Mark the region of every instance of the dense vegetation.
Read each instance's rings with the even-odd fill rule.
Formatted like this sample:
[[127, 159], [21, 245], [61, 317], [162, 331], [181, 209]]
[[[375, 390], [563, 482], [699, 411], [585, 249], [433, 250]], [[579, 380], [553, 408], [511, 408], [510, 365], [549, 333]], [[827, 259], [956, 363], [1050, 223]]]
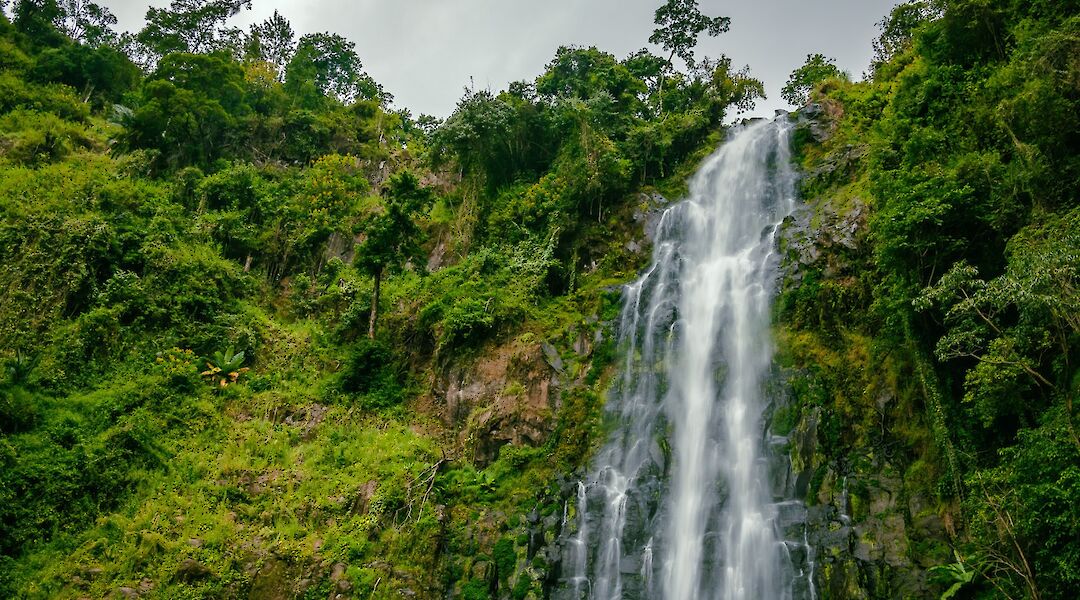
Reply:
[[[593, 47], [560, 47], [541, 76], [500, 91], [468, 89], [446, 122], [390, 108], [392, 97], [364, 71], [352, 43], [332, 32], [300, 36], [280, 13], [244, 32], [228, 23], [249, 1], [181, 0], [148, 11], [144, 30], [118, 35], [108, 9], [86, 1], [18, 0], [0, 15], [0, 463], [0, 597], [327, 597], [331, 592], [362, 597], [541, 597], [553, 577], [545, 547], [566, 506], [559, 480], [582, 465], [603, 429], [601, 409], [613, 352], [610, 327], [619, 303], [611, 285], [630, 279], [643, 260], [633, 215], [649, 210], [653, 191], [675, 195], [700, 158], [722, 139], [722, 125], [762, 95], [762, 85], [727, 59], [696, 56], [697, 38], [727, 31], [728, 19], [703, 15], [693, 0], [669, 0], [658, 11], [649, 49], [620, 58]], [[948, 542], [912, 547], [936, 563], [940, 591], [982, 598], [1069, 598], [1080, 585], [1080, 406], [1080, 207], [1080, 5], [1074, 0], [936, 0], [901, 4], [884, 20], [866, 80], [855, 83], [820, 53], [792, 73], [784, 98], [812, 103], [828, 131], [799, 130], [796, 142], [808, 202], [856, 222], [856, 242], [826, 249], [828, 267], [807, 269], [776, 305], [782, 361], [793, 369], [794, 411], [774, 416], [777, 429], [820, 414], [816, 435], [825, 457], [809, 487], [821, 490], [827, 466], [857, 476], [900, 464], [905, 498], [933, 498], [923, 510], [946, 520]], [[864, 490], [851, 489], [855, 518], [867, 510]]]
[[817, 84], [810, 97], [834, 128], [823, 145], [803, 131], [804, 196], [822, 199], [866, 221], [859, 251], [841, 249], [831, 273], [816, 271], [782, 299], [780, 316], [794, 360], [816, 374], [807, 404], [825, 407], [824, 443], [832, 460], [852, 464], [883, 461], [899, 442], [906, 486], [912, 496], [925, 492], [938, 500], [931, 510], [949, 518], [952, 547], [938, 558], [953, 565], [934, 570], [945, 586], [976, 597], [1068, 598], [1080, 588], [1080, 439], [1079, 435], [1080, 349], [1080, 207], [1080, 4], [1074, 1], [1027, 2], [967, 0], [932, 1], [901, 4], [883, 22], [868, 80], [851, 84], [818, 54], [793, 74], [788, 88], [795, 93]]
[[[538, 597], [550, 574], [524, 524], [528, 513], [547, 518], [563, 510], [556, 477], [581, 465], [594, 438], [611, 345], [604, 330], [618, 301], [604, 286], [627, 279], [644, 256], [625, 247], [638, 190], [656, 184], [677, 187], [698, 158], [718, 142], [721, 122], [761, 94], [761, 84], [721, 59], [694, 56], [697, 37], [726, 31], [727, 19], [703, 17], [693, 2], [669, 2], [657, 17], [656, 40], [668, 59], [643, 50], [621, 60], [596, 48], [561, 47], [540, 78], [497, 92], [469, 89], [446, 122], [389, 109], [390, 96], [366, 74], [351, 42], [328, 32], [301, 36], [280, 13], [244, 32], [228, 23], [249, 1], [181, 0], [148, 11], [146, 28], [133, 34], [114, 33], [115, 17], [96, 3], [19, 0], [0, 19], [0, 314], [0, 596], [326, 597], [330, 592], [396, 598], [404, 588], [429, 598], [448, 590], [467, 598]], [[448, 406], [446, 384], [492, 356], [503, 357], [505, 382], [478, 406]], [[560, 394], [534, 410], [527, 428], [514, 426], [517, 412], [556, 366]], [[512, 423], [495, 433], [491, 413]]]

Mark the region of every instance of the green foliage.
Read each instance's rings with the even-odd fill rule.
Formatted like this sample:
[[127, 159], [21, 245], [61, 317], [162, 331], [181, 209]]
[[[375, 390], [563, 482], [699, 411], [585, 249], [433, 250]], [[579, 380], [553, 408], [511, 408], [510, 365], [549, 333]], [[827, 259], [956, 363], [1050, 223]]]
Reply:
[[381, 210], [367, 218], [363, 226], [365, 237], [357, 249], [356, 266], [365, 272], [373, 276], [403, 268], [407, 262], [423, 260], [421, 253], [422, 231], [416, 221], [419, 214], [428, 210], [433, 202], [433, 192], [428, 188], [421, 186], [417, 177], [409, 171], [403, 171], [391, 177], [386, 188]]
[[835, 65], [835, 59], [828, 58], [820, 54], [808, 54], [805, 63], [791, 73], [786, 84], [781, 91], [781, 95], [790, 105], [801, 106], [807, 103], [810, 97], [810, 93], [815, 87], [823, 82], [833, 78], [848, 79], [847, 75], [839, 70]]
[[[492, 197], [508, 186], [544, 178], [544, 171], [559, 171], [559, 157], [585, 163], [586, 168], [603, 167], [604, 160], [620, 163], [620, 174], [601, 194], [618, 195], [629, 176], [637, 175], [640, 182], [661, 175], [696, 149], [712, 130], [719, 127], [729, 106], [747, 110], [762, 93], [762, 85], [743, 71], [734, 71], [728, 58], [692, 60], [692, 45], [680, 47], [693, 67], [689, 74], [668, 71], [669, 62], [642, 49], [621, 61], [597, 48], [561, 47], [535, 83], [516, 82], [498, 96], [487, 91], [467, 91], [454, 112], [432, 135], [433, 157], [438, 165], [453, 159], [464, 173], [481, 179]], [[708, 28], [693, 2], [691, 7], [679, 6], [667, 26], [696, 35]], [[687, 33], [672, 33], [682, 44]], [[692, 10], [698, 16], [684, 15], [681, 11]]]
[[1040, 426], [1020, 432], [1017, 445], [1003, 451], [997, 466], [975, 470], [969, 474], [967, 482], [972, 492], [964, 505], [970, 513], [974, 552], [985, 559], [987, 575], [1009, 595], [1038, 594], [1044, 597], [1066, 597], [1080, 580], [1080, 556], [1075, 541], [1080, 532], [1077, 510], [1073, 499], [1080, 489], [1080, 445], [1077, 441], [1073, 421], [1077, 416], [1059, 406], [1045, 412]]
[[[101, 511], [115, 507], [136, 485], [145, 469], [162, 467], [167, 452], [161, 443], [181, 427], [194, 426], [205, 418], [195, 398], [175, 393], [164, 378], [152, 375], [117, 381], [98, 390], [60, 402], [41, 394], [34, 394], [34, 401], [43, 415], [33, 430], [13, 435], [7, 439], [17, 451], [0, 475], [0, 497], [4, 502], [0, 518], [6, 525], [0, 539], [0, 549], [7, 555], [59, 534], [77, 532], [92, 522]], [[183, 420], [172, 420], [183, 414]]]
[[910, 47], [915, 31], [931, 19], [940, 15], [940, 4], [932, 1], [919, 0], [901, 3], [895, 6], [887, 17], [877, 24], [880, 31], [878, 38], [873, 41], [874, 56], [871, 67], [874, 72], [885, 66], [896, 57]]
[[517, 561], [517, 556], [513, 540], [509, 538], [502, 538], [495, 543], [492, 552], [492, 557], [496, 567], [496, 571], [500, 580], [506, 582], [514, 573]]
[[175, 168], [190, 165], [208, 165], [220, 157], [228, 154], [238, 126], [237, 119], [251, 111], [244, 98], [244, 74], [239, 65], [225, 55], [170, 54], [163, 59], [141, 90], [140, 106], [122, 121], [126, 131], [126, 143], [132, 148], [157, 149], [165, 167]]
[[521, 323], [528, 316], [536, 314], [538, 302], [545, 289], [553, 265], [554, 237], [544, 241], [535, 238], [521, 242], [513, 247], [486, 247], [472, 253], [458, 264], [425, 277], [413, 299], [419, 303], [418, 319], [410, 324], [431, 342], [436, 353], [475, 347], [500, 331]]
[[79, 101], [73, 90], [67, 86], [52, 84], [41, 85], [32, 83], [10, 71], [0, 71], [0, 112], [6, 113], [18, 108], [34, 111], [53, 113], [65, 120], [80, 122], [87, 118], [89, 112], [87, 106]]
[[144, 65], [151, 66], [159, 59], [171, 53], [191, 53], [204, 54], [238, 48], [240, 41], [241, 32], [238, 28], [228, 27], [224, 24], [242, 10], [251, 8], [250, 0], [173, 0], [167, 8], [149, 7], [146, 14], [146, 26], [134, 37], [135, 51]]
[[462, 587], [461, 594], [463, 600], [490, 600], [489, 590], [490, 586], [485, 582], [479, 579], [472, 579]]
[[43, 83], [52, 82], [68, 85], [90, 100], [95, 109], [106, 108], [110, 103], [122, 101], [125, 94], [137, 86], [141, 78], [140, 70], [125, 54], [110, 46], [95, 47], [78, 44], [65, 44], [59, 47], [45, 50], [35, 57], [35, 64], [28, 74], [32, 80]]
[[116, 42], [117, 36], [112, 27], [117, 24], [117, 19], [108, 8], [86, 0], [61, 0], [56, 3], [59, 9], [54, 26], [72, 40], [91, 47], [96, 47]]
[[0, 117], [0, 157], [9, 164], [33, 166], [59, 161], [75, 151], [94, 148], [100, 141], [88, 131], [85, 125], [64, 120], [52, 113], [32, 112], [18, 109]]
[[972, 582], [978, 571], [970, 569], [958, 558], [958, 562], [951, 564], [932, 567], [928, 570], [929, 575], [940, 585], [948, 586], [939, 598], [942, 600], [947, 600], [955, 596], [966, 585]]
[[[982, 597], [1065, 597], [1076, 585], [1075, 529], [1065, 497], [1072, 493], [1078, 441], [1075, 431], [1078, 326], [1076, 189], [1080, 180], [1073, 146], [1078, 128], [1074, 56], [1078, 23], [1074, 3], [1003, 3], [957, 0], [902, 3], [882, 22], [870, 82], [850, 83], [833, 79], [818, 84], [814, 98], [831, 118], [832, 138], [798, 148], [809, 176], [803, 191], [841, 206], [849, 195], [862, 198], [868, 207], [867, 257], [850, 257], [830, 249], [827, 271], [803, 273], [802, 285], [784, 294], [778, 307], [797, 330], [784, 340], [802, 368], [819, 365], [811, 380], [830, 393], [838, 389], [825, 343], [852, 326], [871, 338], [876, 352], [889, 348], [889, 369], [879, 375], [908, 416], [922, 409], [921, 423], [904, 422], [880, 407], [879, 438], [902, 443], [913, 460], [907, 479], [942, 499], [938, 512], [949, 513], [962, 527], [954, 542], [964, 559], [938, 570], [946, 597], [970, 593]], [[819, 438], [834, 446], [825, 455], [840, 460], [878, 442], [859, 411], [839, 411], [819, 424]], [[866, 273], [853, 307], [858, 318], [830, 322], [837, 313], [834, 291], [849, 281], [843, 265], [851, 261]], [[854, 387], [824, 403], [836, 410], [875, 392]], [[872, 360], [856, 357], [847, 364], [861, 364], [865, 373], [879, 373]]]
[[383, 91], [382, 87], [363, 71], [361, 62], [354, 49], [356, 44], [336, 34], [318, 33], [302, 36], [288, 64], [285, 77], [285, 91], [296, 99], [297, 105], [309, 109], [318, 107], [322, 98], [335, 98], [346, 105], [358, 100], [373, 100], [383, 104], [391, 102], [393, 97]]
[[276, 10], [272, 16], [260, 23], [252, 25], [245, 46], [245, 57], [249, 59], [261, 60], [272, 65], [279, 81], [284, 79], [285, 71], [296, 50], [295, 33], [289, 21]]
[[731, 20], [727, 17], [708, 17], [701, 14], [696, 0], [667, 0], [655, 13], [654, 21], [657, 27], [649, 39], [650, 43], [657, 44], [674, 56], [679, 56], [690, 68], [694, 68], [695, 62], [693, 51], [699, 36], [703, 32], [714, 38], [727, 31]]
[[385, 191], [385, 197], [380, 212], [368, 216], [362, 226], [365, 239], [358, 245], [354, 265], [374, 279], [374, 284], [368, 333], [371, 338], [375, 337], [380, 298], [381, 279], [384, 274], [398, 272], [408, 263], [416, 265], [425, 259], [422, 251], [423, 231], [416, 221], [418, 215], [429, 210], [433, 202], [432, 189], [421, 186], [417, 177], [409, 171], [402, 171], [391, 177]]
[[404, 389], [400, 382], [401, 376], [395, 357], [390, 346], [383, 342], [360, 337], [352, 346], [343, 366], [341, 377], [341, 386], [344, 391], [361, 396], [360, 405], [367, 410], [383, 410], [399, 405], [404, 399]]
[[511, 183], [520, 177], [534, 176], [546, 167], [553, 155], [550, 111], [535, 101], [533, 89], [525, 86], [518, 86], [496, 97], [486, 91], [468, 91], [458, 103], [455, 112], [432, 134], [436, 161], [445, 162], [453, 156], [464, 171], [483, 177], [488, 186], [495, 187]]

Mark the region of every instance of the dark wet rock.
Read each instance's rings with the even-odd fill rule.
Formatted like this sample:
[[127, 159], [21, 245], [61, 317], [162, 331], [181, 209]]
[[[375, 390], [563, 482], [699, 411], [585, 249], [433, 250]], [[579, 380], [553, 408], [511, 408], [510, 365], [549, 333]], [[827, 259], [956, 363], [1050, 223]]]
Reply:
[[85, 577], [90, 580], [94, 580], [95, 579], [103, 574], [103, 569], [99, 567], [89, 567], [84, 572]]
[[540, 345], [546, 362], [554, 370], [561, 374], [564, 370], [564, 365], [561, 357], [557, 349], [549, 343], [545, 342]]
[[207, 578], [211, 575], [211, 571], [204, 565], [198, 561], [192, 558], [186, 558], [181, 563], [177, 569], [176, 574], [176, 580], [184, 582], [192, 582]]
[[796, 111], [800, 121], [814, 121], [823, 114], [823, 109], [821, 104], [817, 103], [810, 103]]
[[631, 215], [636, 225], [641, 226], [645, 240], [635, 240], [638, 244], [639, 249], [643, 254], [649, 246], [654, 241], [660, 218], [670, 202], [667, 198], [655, 192], [653, 193], [643, 193], [638, 196], [639, 206]]
[[519, 446], [535, 446], [543, 444], [554, 429], [553, 419], [560, 405], [564, 374], [560, 372], [564, 367], [557, 348], [549, 344], [513, 342], [491, 349], [480, 357], [448, 362], [434, 382], [431, 395], [425, 400], [433, 405], [423, 409], [439, 416], [449, 428], [457, 431], [461, 441], [471, 449], [475, 463], [481, 468], [497, 458], [502, 447], [508, 444]]

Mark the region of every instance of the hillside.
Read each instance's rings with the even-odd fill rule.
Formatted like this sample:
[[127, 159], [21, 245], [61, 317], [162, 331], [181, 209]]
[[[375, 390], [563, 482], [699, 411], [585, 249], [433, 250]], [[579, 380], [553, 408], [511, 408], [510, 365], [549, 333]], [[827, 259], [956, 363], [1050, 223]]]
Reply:
[[[560, 581], [561, 539], [574, 515], [577, 483], [613, 425], [603, 410], [621, 351], [615, 342], [622, 287], [647, 265], [658, 211], [686, 193], [686, 181], [763, 91], [762, 85], [729, 59], [695, 56], [696, 38], [726, 32], [728, 20], [701, 15], [695, 2], [667, 2], [652, 40], [668, 57], [643, 50], [622, 59], [595, 47], [559, 47], [542, 75], [499, 91], [468, 89], [445, 122], [396, 108], [347, 40], [331, 33], [297, 36], [282, 14], [244, 31], [228, 25], [244, 1], [184, 0], [150, 12], [144, 30], [120, 35], [108, 10], [90, 2], [21, 0], [0, 16], [0, 442], [0, 596], [22, 598], [548, 598]], [[801, 205], [782, 228], [783, 281], [774, 312], [778, 402], [766, 414], [771, 433], [787, 437], [793, 486], [804, 503], [820, 598], [1069, 598], [1080, 585], [1080, 438], [1077, 434], [1080, 347], [1080, 4], [1072, 0], [936, 0], [903, 4], [884, 17], [871, 70], [857, 83], [818, 54], [791, 75]]]

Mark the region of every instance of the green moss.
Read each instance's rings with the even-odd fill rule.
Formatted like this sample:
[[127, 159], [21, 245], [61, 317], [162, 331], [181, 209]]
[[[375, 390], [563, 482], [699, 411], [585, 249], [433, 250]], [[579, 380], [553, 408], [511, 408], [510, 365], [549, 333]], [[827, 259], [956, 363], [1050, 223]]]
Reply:
[[462, 600], [491, 600], [488, 584], [478, 579], [472, 579], [462, 586], [461, 593]]
[[515, 571], [515, 567], [517, 562], [517, 556], [514, 545], [513, 540], [509, 538], [502, 538], [493, 546], [492, 555], [499, 578], [504, 582], [508, 581]]

